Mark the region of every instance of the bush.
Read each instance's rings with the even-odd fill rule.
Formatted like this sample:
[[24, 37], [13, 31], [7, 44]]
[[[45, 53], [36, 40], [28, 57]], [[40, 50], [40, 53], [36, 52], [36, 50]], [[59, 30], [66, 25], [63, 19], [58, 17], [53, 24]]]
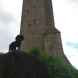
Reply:
[[70, 73], [69, 75], [67, 69], [64, 64], [61, 64], [64, 62], [60, 61], [61, 60], [56, 58], [50, 57], [49, 56], [48, 62], [48, 66], [49, 74], [49, 78], [53, 78], [51, 77], [56, 78], [71, 78]]
[[29, 52], [30, 55], [40, 56], [40, 50], [37, 48], [32, 48]]
[[30, 50], [30, 54], [37, 56], [40, 60], [48, 65], [48, 70], [49, 78], [78, 78], [78, 70], [74, 69], [71, 64], [65, 64], [63, 60], [63, 57], [58, 57], [48, 56], [47, 52], [40, 52], [40, 50], [36, 48]]

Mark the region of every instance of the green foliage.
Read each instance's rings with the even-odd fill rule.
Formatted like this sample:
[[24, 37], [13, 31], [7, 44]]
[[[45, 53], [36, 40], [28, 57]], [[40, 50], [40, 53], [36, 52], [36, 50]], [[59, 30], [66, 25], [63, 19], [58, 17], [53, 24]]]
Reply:
[[72, 75], [68, 74], [67, 67], [66, 69], [65, 64], [61, 64], [64, 62], [60, 61], [60, 59], [54, 58], [50, 56], [48, 60], [48, 64], [49, 74], [49, 78], [53, 78], [51, 77], [56, 78], [71, 78], [71, 76]]
[[40, 50], [37, 48], [32, 48], [29, 52], [30, 55], [34, 55], [33, 54], [37, 56], [40, 56]]
[[63, 58], [64, 57], [58, 57], [48, 56], [47, 52], [40, 52], [40, 50], [36, 48], [30, 50], [30, 54], [34, 55], [32, 54], [34, 54], [38, 57], [39, 57], [40, 60], [45, 63], [48, 64], [48, 70], [49, 78], [78, 78], [78, 70], [74, 69], [71, 64], [65, 64]]
[[37, 48], [33, 48], [28, 52], [30, 55], [34, 55], [38, 57], [39, 57], [40, 60], [45, 60], [45, 62], [48, 58], [48, 53], [46, 52], [42, 52]]
[[49, 56], [48, 61], [48, 66], [49, 74], [49, 78], [78, 78], [78, 70], [74, 69], [71, 64], [65, 64], [63, 60], [63, 57], [55, 57]]

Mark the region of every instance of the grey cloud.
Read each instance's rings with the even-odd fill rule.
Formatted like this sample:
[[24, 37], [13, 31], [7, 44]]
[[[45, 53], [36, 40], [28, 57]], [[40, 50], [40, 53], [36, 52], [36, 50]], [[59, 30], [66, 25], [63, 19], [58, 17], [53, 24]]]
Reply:
[[0, 22], [4, 23], [4, 24], [8, 23], [7, 24], [11, 22], [15, 21], [14, 17], [10, 14], [6, 12], [2, 12], [1, 14], [0, 12]]
[[78, 50], [78, 41], [77, 43], [71, 42], [67, 42], [66, 45], [72, 48], [77, 48]]
[[68, 0], [74, 2], [78, 2], [78, 0]]
[[2, 49], [6, 49], [7, 48], [8, 50], [9, 44], [11, 39], [10, 34], [9, 32], [11, 27], [11, 23], [15, 23], [16, 20], [15, 19], [12, 14], [8, 13], [4, 11], [2, 12], [0, 12], [0, 51], [2, 51]]
[[[15, 18], [14, 17], [11, 13], [5, 11], [4, 7], [1, 6], [3, 6], [1, 0], [0, 1], [0, 52], [4, 49], [8, 49], [9, 45], [9, 44], [13, 39], [13, 34], [11, 33], [11, 29], [13, 26], [14, 24], [16, 28], [17, 24], [15, 23], [17, 23], [17, 19]], [[14, 31], [15, 33], [15, 30]], [[13, 31], [12, 30], [12, 32], [13, 32]]]
[[78, 0], [66, 0], [69, 2], [74, 3], [78, 3]]

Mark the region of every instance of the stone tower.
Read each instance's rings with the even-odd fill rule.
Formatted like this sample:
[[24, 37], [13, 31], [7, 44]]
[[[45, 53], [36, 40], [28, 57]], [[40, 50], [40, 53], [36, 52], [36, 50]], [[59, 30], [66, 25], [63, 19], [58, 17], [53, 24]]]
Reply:
[[53, 11], [52, 4], [51, 0], [23, 0], [23, 4], [22, 15], [21, 28], [20, 32], [22, 33], [20, 34], [23, 34], [25, 39], [24, 40], [23, 44], [22, 45], [22, 49], [26, 51], [27, 50], [31, 49], [32, 48], [39, 48], [41, 50], [48, 52], [49, 55], [58, 56], [64, 56], [63, 51], [61, 40], [60, 32], [55, 28], [54, 21]]

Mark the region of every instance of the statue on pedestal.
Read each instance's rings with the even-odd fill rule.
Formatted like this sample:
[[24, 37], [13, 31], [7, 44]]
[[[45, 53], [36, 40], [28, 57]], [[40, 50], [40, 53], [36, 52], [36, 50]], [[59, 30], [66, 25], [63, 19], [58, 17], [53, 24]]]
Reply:
[[15, 52], [16, 50], [20, 50], [21, 43], [24, 39], [25, 38], [21, 35], [17, 35], [15, 39], [16, 40], [12, 42], [9, 46], [9, 52]]

